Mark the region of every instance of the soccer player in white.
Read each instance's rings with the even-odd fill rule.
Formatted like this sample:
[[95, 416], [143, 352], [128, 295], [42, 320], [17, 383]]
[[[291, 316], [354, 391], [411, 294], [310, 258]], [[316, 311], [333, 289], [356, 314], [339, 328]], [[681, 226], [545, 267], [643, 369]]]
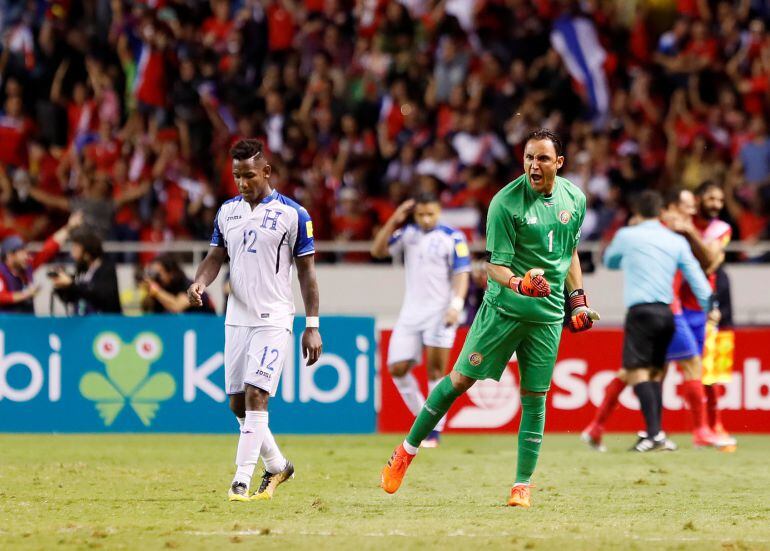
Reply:
[[[291, 334], [295, 310], [291, 285], [292, 265], [296, 264], [306, 315], [306, 327], [302, 337], [302, 350], [308, 365], [315, 363], [321, 354], [322, 342], [319, 331], [319, 296], [315, 273], [312, 223], [306, 210], [292, 200], [276, 192], [270, 185], [271, 166], [264, 157], [263, 145], [259, 140], [248, 139], [237, 142], [230, 151], [233, 162], [233, 176], [241, 194], [223, 203], [215, 218], [210, 250], [198, 268], [194, 281], [187, 291], [192, 305], [200, 305], [202, 292], [216, 278], [225, 259], [229, 256], [231, 294], [228, 301], [225, 323], [225, 385], [230, 398], [230, 406], [241, 426], [236, 458], [237, 470], [229, 492], [230, 502], [272, 498], [276, 487], [294, 474], [294, 467], [281, 453], [268, 427], [268, 401], [275, 393], [283, 366], [292, 345]], [[249, 485], [260, 455], [265, 465], [265, 472], [259, 489], [253, 496], [249, 496]]]
[[[427, 358], [426, 365], [429, 393], [443, 377], [468, 289], [471, 265], [468, 247], [463, 233], [439, 223], [441, 207], [437, 197], [431, 194], [424, 194], [401, 204], [376, 235], [370, 252], [374, 258], [384, 258], [404, 252], [406, 275], [406, 291], [402, 307], [391, 337], [388, 352], [388, 368], [394, 383], [408, 408], [415, 417], [421, 410], [426, 400], [411, 369], [422, 360], [424, 345]], [[437, 447], [445, 422], [443, 417], [434, 430], [421, 444], [425, 447]], [[416, 223], [402, 226], [411, 213]]]

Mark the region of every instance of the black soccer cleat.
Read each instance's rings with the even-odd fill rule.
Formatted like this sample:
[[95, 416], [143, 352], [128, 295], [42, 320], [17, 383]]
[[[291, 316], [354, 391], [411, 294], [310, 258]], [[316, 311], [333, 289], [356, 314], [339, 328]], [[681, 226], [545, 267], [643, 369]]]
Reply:
[[676, 444], [667, 438], [665, 433], [661, 431], [653, 438], [649, 438], [646, 433], [642, 432], [638, 433], [638, 439], [635, 445], [630, 448], [629, 451], [642, 452], [657, 451], [655, 450], [675, 451], [677, 448]]

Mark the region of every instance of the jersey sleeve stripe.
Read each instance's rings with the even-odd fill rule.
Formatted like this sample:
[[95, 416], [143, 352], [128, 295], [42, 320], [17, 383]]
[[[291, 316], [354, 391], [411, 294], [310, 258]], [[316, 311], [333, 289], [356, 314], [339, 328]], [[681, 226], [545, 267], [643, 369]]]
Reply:
[[287, 237], [287, 232], [284, 232], [284, 233], [278, 245], [276, 253], [276, 258], [275, 273], [278, 274], [280, 269], [280, 265], [281, 249], [282, 246]]
[[210, 246], [219, 247], [224, 247], [225, 245], [223, 236], [219, 226], [219, 218], [221, 211], [221, 206], [216, 214], [214, 222], [214, 226], [210, 242]]

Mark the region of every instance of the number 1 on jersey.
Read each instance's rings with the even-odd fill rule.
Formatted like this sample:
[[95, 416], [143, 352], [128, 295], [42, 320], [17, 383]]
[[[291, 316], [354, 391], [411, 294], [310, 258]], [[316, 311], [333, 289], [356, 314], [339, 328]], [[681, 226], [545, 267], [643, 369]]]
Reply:
[[553, 250], [553, 239], [554, 231], [553, 229], [548, 232], [548, 252], [552, 252]]

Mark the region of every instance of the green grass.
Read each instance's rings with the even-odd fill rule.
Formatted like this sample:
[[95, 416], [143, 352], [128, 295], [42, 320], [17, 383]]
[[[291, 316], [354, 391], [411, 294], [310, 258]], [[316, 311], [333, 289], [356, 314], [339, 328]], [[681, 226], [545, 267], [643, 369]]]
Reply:
[[362, 436], [279, 436], [278, 442], [297, 467], [297, 478], [281, 486], [271, 502], [231, 503], [226, 500], [237, 436], [151, 435], [0, 435], [0, 549], [102, 548], [111, 549], [230, 549], [261, 548], [364, 549], [483, 548], [530, 549], [770, 549], [770, 436], [740, 436], [737, 454], [690, 450], [685, 435], [678, 438], [685, 448], [675, 453], [632, 454], [623, 450], [633, 442], [631, 435], [611, 435], [608, 440], [611, 451], [602, 455], [584, 448], [575, 436], [547, 434], [537, 474], [531, 510], [504, 507], [515, 466], [514, 436], [448, 436], [438, 450], [423, 450], [413, 464], [399, 493], [389, 497], [377, 487], [380, 469], [399, 439], [396, 435]]

